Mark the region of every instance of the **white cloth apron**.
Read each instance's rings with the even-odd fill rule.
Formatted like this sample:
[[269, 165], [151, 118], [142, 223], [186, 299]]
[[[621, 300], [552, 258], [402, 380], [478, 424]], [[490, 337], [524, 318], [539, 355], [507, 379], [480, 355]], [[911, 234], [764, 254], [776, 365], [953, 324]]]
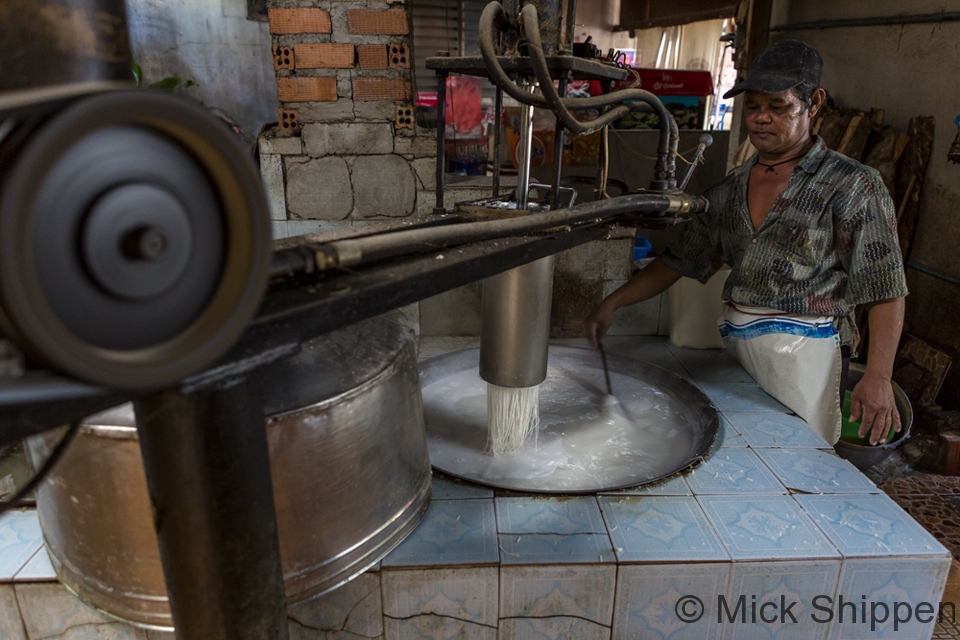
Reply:
[[828, 316], [818, 317], [790, 315], [772, 309], [734, 306], [728, 303], [718, 324], [726, 349], [731, 352], [764, 390], [802, 418], [831, 445], [836, 443], [840, 436], [841, 410], [839, 391], [842, 363], [839, 341], [839, 333]]

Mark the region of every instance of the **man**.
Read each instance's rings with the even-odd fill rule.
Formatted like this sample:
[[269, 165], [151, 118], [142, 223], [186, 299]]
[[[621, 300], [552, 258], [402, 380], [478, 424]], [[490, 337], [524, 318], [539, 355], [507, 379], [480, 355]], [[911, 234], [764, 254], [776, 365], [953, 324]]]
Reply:
[[823, 63], [817, 50], [797, 40], [784, 40], [767, 47], [752, 63], [748, 78], [734, 86], [724, 97], [745, 93], [745, 125], [757, 153], [706, 193], [711, 209], [687, 223], [678, 242], [603, 301], [586, 321], [587, 338], [595, 348], [603, 341], [617, 309], [656, 296], [684, 275], [706, 282], [724, 262], [732, 267], [722, 295], [727, 305], [720, 328], [726, 342], [760, 385], [806, 420], [832, 445], [839, 437], [841, 358], [845, 366], [859, 338], [852, 315], [857, 305], [867, 305], [870, 340], [866, 372], [852, 392], [851, 421], [862, 414], [861, 437], [868, 435], [872, 445], [884, 440], [891, 426], [901, 429], [891, 385], [892, 368], [902, 326], [906, 287], [898, 241], [893, 203], [877, 172], [827, 148], [819, 137], [811, 134], [813, 119], [827, 97], [820, 84]]

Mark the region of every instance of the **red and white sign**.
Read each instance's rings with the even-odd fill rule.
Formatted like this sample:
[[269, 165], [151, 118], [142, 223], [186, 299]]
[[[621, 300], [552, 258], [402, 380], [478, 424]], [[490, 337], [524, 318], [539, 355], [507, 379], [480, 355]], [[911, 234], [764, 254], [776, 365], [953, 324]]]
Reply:
[[[638, 68], [634, 70], [640, 75], [640, 83], [638, 87], [659, 96], [705, 96], [712, 95], [714, 91], [712, 76], [709, 71]], [[632, 78], [620, 86], [627, 86]]]

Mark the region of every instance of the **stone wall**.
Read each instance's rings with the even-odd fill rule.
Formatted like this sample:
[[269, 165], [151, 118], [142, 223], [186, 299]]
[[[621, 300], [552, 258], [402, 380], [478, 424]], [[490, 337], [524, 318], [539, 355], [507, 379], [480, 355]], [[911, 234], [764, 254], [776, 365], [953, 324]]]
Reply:
[[278, 100], [278, 126], [263, 132], [259, 140], [261, 171], [268, 189], [277, 237], [344, 226], [371, 219], [398, 218], [432, 211], [436, 149], [435, 136], [415, 135], [411, 62], [410, 16], [407, 3], [376, 0], [333, 0], [318, 8], [312, 0], [270, 0], [269, 18]]

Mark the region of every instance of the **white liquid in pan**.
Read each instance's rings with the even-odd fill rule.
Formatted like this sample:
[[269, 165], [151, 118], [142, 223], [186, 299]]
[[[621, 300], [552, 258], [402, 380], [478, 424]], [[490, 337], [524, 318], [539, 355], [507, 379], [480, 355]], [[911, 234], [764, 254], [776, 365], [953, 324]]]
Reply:
[[488, 449], [486, 385], [475, 368], [452, 373], [423, 387], [422, 396], [432, 465], [453, 475], [500, 487], [537, 491], [592, 491], [638, 484], [677, 470], [691, 457], [698, 445], [683, 409], [665, 391], [635, 378], [610, 372], [616, 400], [606, 397], [601, 390], [604, 385], [602, 371], [550, 367], [540, 390], [540, 429], [537, 439], [529, 438], [521, 451], [492, 456]]

